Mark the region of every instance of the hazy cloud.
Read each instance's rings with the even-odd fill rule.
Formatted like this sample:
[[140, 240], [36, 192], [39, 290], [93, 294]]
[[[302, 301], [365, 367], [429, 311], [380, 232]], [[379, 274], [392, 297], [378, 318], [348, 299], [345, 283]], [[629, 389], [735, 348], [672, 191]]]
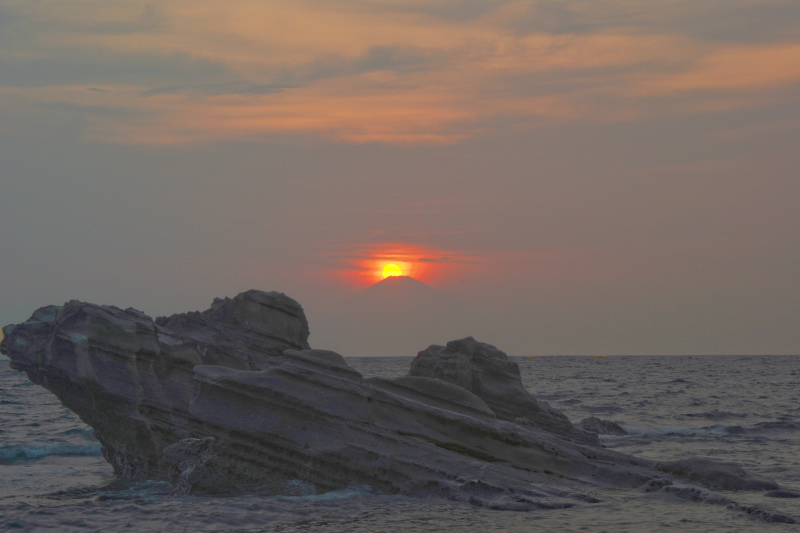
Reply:
[[[525, 2], [441, 3], [432, 9], [420, 4], [362, 3], [343, 10], [337, 2], [274, 2], [267, 5], [241, 0], [222, 7], [210, 2], [173, 2], [161, 5], [83, 1], [69, 8], [53, 2], [44, 13], [13, 2], [15, 27], [3, 39], [5, 46], [0, 55], [4, 86], [43, 89], [25, 100], [28, 106], [55, 98], [67, 103], [86, 105], [73, 89], [83, 84], [126, 95], [125, 99], [98, 103], [132, 110], [146, 117], [136, 123], [87, 123], [89, 137], [106, 142], [176, 143], [277, 133], [314, 134], [346, 141], [452, 144], [504, 123], [518, 126], [549, 125], [578, 120], [636, 120], [664, 112], [713, 112], [704, 95], [686, 98], [694, 90], [714, 97], [746, 92], [732, 106], [759, 105], [758, 91], [790, 86], [800, 81], [799, 40], [789, 31], [769, 34], [769, 43], [758, 42], [751, 36], [772, 23], [774, 15], [754, 13], [753, 3], [738, 1], [721, 11], [714, 2], [654, 4], [650, 2]], [[730, 40], [692, 31], [686, 21], [694, 14], [714, 28], [729, 27]], [[783, 14], [784, 26], [796, 25], [792, 4], [776, 1], [770, 5]], [[748, 20], [747, 39], [732, 39], [743, 20]], [[18, 106], [17, 102], [6, 92], [5, 103]]]
[[51, 57], [44, 57], [33, 60], [14, 59], [10, 60], [0, 59], [0, 83], [7, 86], [36, 88], [67, 87], [74, 85], [133, 85], [160, 86], [179, 83], [186, 85], [228, 81], [239, 78], [226, 65], [212, 62], [185, 55], [176, 55], [172, 56], [143, 54], [139, 55], [79, 53], [67, 53], [54, 51]]
[[229, 95], [260, 95], [278, 93], [290, 87], [271, 84], [255, 84], [244, 82], [237, 83], [224, 83], [176, 86], [150, 89], [142, 92], [141, 96], [149, 96], [168, 95], [168, 94], [212, 96]]

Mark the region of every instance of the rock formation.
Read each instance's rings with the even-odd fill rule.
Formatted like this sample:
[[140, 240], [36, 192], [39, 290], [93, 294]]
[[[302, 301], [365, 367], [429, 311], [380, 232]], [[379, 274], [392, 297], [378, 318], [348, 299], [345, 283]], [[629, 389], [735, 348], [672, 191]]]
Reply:
[[530, 425], [586, 443], [597, 444], [596, 434], [591, 434], [574, 427], [564, 414], [543, 402], [539, 402], [523, 387], [518, 365], [503, 352], [491, 345], [477, 341], [471, 337], [453, 341], [444, 346], [434, 345], [419, 353], [411, 366], [409, 375], [434, 378], [454, 384], [473, 393], [485, 402], [499, 419]]
[[334, 352], [308, 349], [308, 326], [300, 305], [283, 294], [248, 291], [232, 299], [216, 300], [209, 310], [153, 320], [138, 311], [73, 301], [39, 309], [26, 323], [6, 327], [0, 351], [11, 358], [12, 366], [57, 395], [62, 402], [93, 428], [107, 459], [121, 478], [171, 480], [177, 493], [226, 493], [246, 491], [289, 493], [306, 483], [324, 491], [365, 483], [377, 491], [422, 496], [439, 496], [495, 508], [518, 509], [565, 507], [597, 500], [588, 493], [593, 486], [636, 488], [654, 480], [684, 478], [713, 489], [737, 488], [780, 489], [773, 483], [753, 480], [736, 468], [695, 462], [655, 463], [614, 452], [597, 445], [595, 436], [574, 427], [562, 414], [535, 400], [521, 385], [518, 367], [496, 348], [469, 338], [426, 349], [415, 360], [409, 377], [366, 380]]
[[622, 436], [627, 435], [627, 431], [618, 424], [612, 421], [604, 420], [594, 417], [589, 417], [580, 421], [577, 426], [582, 429], [589, 432], [600, 435], [609, 435]]

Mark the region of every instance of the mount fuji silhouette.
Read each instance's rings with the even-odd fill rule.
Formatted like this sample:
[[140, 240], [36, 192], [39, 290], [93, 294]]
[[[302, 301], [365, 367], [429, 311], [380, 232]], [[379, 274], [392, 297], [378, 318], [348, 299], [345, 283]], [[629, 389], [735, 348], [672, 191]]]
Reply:
[[355, 299], [361, 302], [366, 303], [374, 303], [380, 305], [403, 304], [408, 303], [425, 304], [438, 303], [445, 298], [437, 291], [428, 285], [409, 276], [389, 276], [362, 291]]
[[439, 343], [448, 338], [457, 338], [464, 326], [461, 320], [456, 319], [462, 307], [449, 296], [410, 276], [390, 276], [361, 291], [346, 301], [341, 302], [334, 317], [318, 327], [329, 338], [336, 338], [336, 343], [331, 348], [347, 356], [382, 356], [387, 355], [412, 356], [434, 343]]

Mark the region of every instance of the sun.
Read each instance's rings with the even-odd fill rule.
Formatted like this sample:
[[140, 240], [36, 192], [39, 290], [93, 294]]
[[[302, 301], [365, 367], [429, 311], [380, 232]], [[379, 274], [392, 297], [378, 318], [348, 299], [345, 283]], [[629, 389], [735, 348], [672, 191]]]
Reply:
[[402, 271], [399, 265], [395, 263], [390, 263], [385, 265], [382, 272], [384, 278], [392, 276], [403, 276]]

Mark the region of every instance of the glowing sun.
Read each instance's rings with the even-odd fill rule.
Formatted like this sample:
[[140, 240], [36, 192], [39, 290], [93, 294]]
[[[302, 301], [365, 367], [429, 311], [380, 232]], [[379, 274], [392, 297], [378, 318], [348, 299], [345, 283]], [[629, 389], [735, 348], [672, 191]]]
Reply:
[[392, 276], [402, 276], [402, 271], [399, 265], [395, 263], [391, 263], [384, 266], [382, 273], [384, 278]]

